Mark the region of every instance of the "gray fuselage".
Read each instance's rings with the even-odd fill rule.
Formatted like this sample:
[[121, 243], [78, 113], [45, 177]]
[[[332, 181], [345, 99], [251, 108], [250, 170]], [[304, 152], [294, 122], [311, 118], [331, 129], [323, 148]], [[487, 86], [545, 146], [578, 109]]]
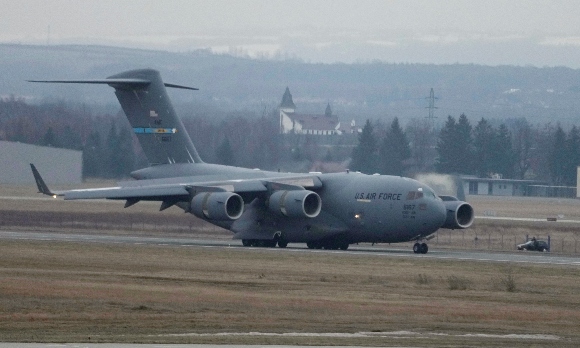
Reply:
[[310, 188], [320, 196], [322, 203], [322, 209], [319, 215], [313, 218], [298, 217], [290, 218], [273, 213], [267, 209], [268, 192], [254, 192], [244, 195], [245, 207], [244, 214], [235, 221], [220, 221], [204, 219], [209, 222], [228, 229], [235, 233], [235, 238], [244, 239], [270, 239], [277, 234], [281, 235], [289, 242], [306, 242], [334, 238], [338, 238], [349, 243], [368, 242], [400, 242], [413, 240], [428, 236], [438, 230], [444, 223], [446, 216], [446, 210], [443, 203], [428, 186], [410, 178], [384, 175], [369, 175], [352, 172], [321, 174], [317, 173], [302, 174], [274, 172], [202, 163], [180, 164], [154, 166], [137, 171], [131, 174], [138, 182], [149, 181], [173, 182], [188, 181], [219, 182], [223, 184], [233, 177], [232, 183], [239, 184], [245, 180], [253, 182], [257, 179], [267, 181], [283, 178], [317, 178], [322, 185]]

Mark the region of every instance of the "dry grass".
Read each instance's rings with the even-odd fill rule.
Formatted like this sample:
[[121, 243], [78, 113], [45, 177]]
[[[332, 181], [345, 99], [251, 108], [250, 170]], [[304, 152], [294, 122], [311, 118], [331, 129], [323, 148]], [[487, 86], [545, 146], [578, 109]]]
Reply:
[[[480, 333], [501, 335], [542, 333], [562, 337], [557, 343], [580, 342], [580, 297], [579, 268], [542, 265], [510, 265], [517, 291], [508, 291], [498, 285], [498, 278], [506, 274], [506, 266], [500, 264], [389, 258], [343, 254], [337, 255], [288, 252], [273, 250], [182, 248], [175, 247], [84, 244], [60, 242], [3, 241], [0, 247], [0, 341], [92, 341], [200, 343], [204, 342], [306, 344], [313, 340], [321, 344], [358, 344], [385, 345], [381, 338], [367, 338], [351, 343], [348, 338], [319, 338], [208, 336], [169, 336], [169, 334], [237, 332], [389, 332], [403, 330], [415, 331], [422, 334], [440, 333], [452, 336], [433, 336], [428, 340], [438, 344], [468, 339], [457, 335]], [[460, 286], [450, 291], [450, 278], [460, 279]], [[421, 271], [427, 282], [417, 282], [417, 271]]]

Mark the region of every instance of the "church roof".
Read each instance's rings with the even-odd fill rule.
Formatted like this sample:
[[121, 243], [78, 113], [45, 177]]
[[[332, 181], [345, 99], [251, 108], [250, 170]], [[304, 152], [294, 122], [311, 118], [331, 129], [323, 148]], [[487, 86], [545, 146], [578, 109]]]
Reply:
[[332, 116], [332, 111], [330, 105], [330, 103], [328, 103], [326, 108], [325, 111], [325, 116], [330, 116], [328, 117]]
[[292, 96], [290, 92], [288, 87], [287, 87], [284, 93], [281, 104], [280, 105], [281, 108], [290, 108], [295, 109], [296, 107], [293, 101]]
[[318, 130], [335, 130], [338, 124], [339, 124], [339, 120], [337, 116], [328, 116], [317, 114], [294, 114], [290, 117], [295, 121], [301, 123], [303, 129]]

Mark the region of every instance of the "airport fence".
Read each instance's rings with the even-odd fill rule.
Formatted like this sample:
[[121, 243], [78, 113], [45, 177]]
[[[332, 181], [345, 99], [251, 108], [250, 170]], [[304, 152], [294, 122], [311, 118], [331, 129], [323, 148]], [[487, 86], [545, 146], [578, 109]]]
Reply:
[[543, 233], [531, 230], [527, 232], [495, 231], [483, 231], [473, 228], [474, 229], [456, 230], [446, 230], [442, 229], [438, 231], [434, 238], [428, 242], [434, 247], [447, 248], [454, 248], [474, 250], [507, 251], [517, 250], [517, 245], [524, 243], [534, 237], [539, 240], [543, 240], [549, 243], [551, 252], [574, 254], [580, 253], [580, 235], [574, 231], [551, 231], [547, 233]]

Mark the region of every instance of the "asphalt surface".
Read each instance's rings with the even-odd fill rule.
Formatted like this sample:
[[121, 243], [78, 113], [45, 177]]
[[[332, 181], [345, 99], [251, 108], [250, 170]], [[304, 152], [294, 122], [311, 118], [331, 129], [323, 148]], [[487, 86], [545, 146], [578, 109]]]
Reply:
[[[273, 345], [221, 345], [199, 344], [129, 344], [107, 343], [92, 344], [88, 343], [0, 343], [0, 348], [261, 348], [265, 347], [272, 348], [306, 348], [321, 347], [319, 346], [295, 346]], [[333, 346], [333, 348], [359, 348], [356, 346]]]
[[426, 254], [415, 254], [408, 248], [395, 245], [351, 245], [347, 251], [335, 250], [315, 250], [309, 249], [303, 244], [289, 244], [287, 248], [269, 248], [243, 247], [240, 240], [221, 240], [199, 239], [185, 237], [177, 238], [170, 238], [139, 236], [130, 236], [82, 234], [50, 232], [16, 231], [0, 230], [0, 239], [13, 240], [60, 241], [65, 241], [81, 243], [99, 243], [145, 245], [174, 246], [179, 247], [234, 248], [251, 251], [255, 250], [277, 252], [335, 253], [349, 255], [366, 255], [370, 257], [404, 257], [442, 259], [489, 262], [518, 263], [564, 265], [580, 266], [580, 257], [547, 253], [514, 251], [510, 252], [458, 251], [432, 249]]

